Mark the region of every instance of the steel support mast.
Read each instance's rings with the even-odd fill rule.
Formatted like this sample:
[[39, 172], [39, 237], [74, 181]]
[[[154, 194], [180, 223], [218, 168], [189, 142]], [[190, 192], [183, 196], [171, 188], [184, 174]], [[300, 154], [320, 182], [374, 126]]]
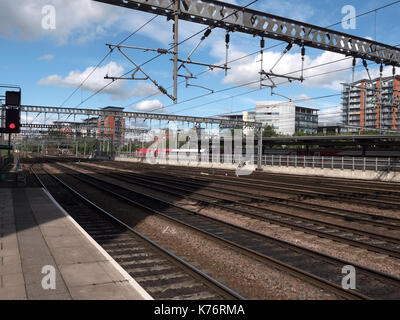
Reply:
[[174, 92], [174, 103], [177, 103], [178, 91], [178, 52], [179, 24], [180, 4], [180, 0], [173, 0], [175, 1], [174, 8], [175, 12], [174, 13], [174, 59], [173, 64], [174, 62], [173, 70]]

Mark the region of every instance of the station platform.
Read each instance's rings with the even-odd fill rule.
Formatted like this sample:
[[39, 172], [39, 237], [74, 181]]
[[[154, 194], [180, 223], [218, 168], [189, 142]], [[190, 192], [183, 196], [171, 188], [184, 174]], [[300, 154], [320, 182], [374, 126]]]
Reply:
[[65, 300], [129, 300], [133, 299], [137, 300], [152, 299], [150, 295], [124, 270], [65, 212], [46, 190], [39, 188], [4, 188], [0, 189], [0, 300]]

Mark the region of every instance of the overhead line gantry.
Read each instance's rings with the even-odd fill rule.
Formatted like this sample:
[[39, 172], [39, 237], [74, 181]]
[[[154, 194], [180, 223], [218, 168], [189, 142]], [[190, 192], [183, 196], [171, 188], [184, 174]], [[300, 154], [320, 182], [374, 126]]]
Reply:
[[198, 23], [216, 28], [222, 28], [232, 32], [239, 32], [283, 41], [299, 45], [338, 53], [382, 64], [400, 67], [400, 52], [399, 48], [364, 38], [279, 16], [223, 2], [211, 0], [93, 0], [95, 1], [165, 16], [169, 19], [179, 18], [179, 19]]
[[127, 118], [139, 118], [155, 120], [184, 122], [197, 123], [202, 123], [234, 126], [243, 127], [261, 128], [263, 123], [235, 120], [222, 119], [207, 117], [200, 117], [166, 114], [149, 113], [139, 112], [117, 111], [97, 109], [71, 108], [43, 106], [38, 106], [22, 105], [20, 108], [21, 112], [41, 113], [48, 114], [46, 113], [88, 116], [115, 116]]

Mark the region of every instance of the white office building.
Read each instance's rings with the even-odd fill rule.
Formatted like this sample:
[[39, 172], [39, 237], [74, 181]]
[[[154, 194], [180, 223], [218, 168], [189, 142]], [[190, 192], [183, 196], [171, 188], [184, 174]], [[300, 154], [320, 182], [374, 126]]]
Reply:
[[290, 102], [270, 101], [261, 101], [256, 103], [255, 113], [257, 121], [261, 122], [265, 125], [269, 125], [273, 127], [278, 133], [290, 135], [294, 134], [295, 130], [295, 104]]
[[294, 102], [271, 101], [262, 101], [256, 102], [255, 115], [255, 119], [257, 122], [261, 122], [265, 125], [271, 125], [279, 134], [288, 135], [292, 135], [296, 132], [301, 131], [310, 134], [316, 134], [318, 126], [318, 109], [299, 106], [296, 106]]
[[[255, 116], [255, 112], [244, 111], [242, 115], [243, 117], [243, 121], [250, 122], [255, 122], [256, 120]], [[254, 134], [255, 132], [253, 127], [245, 127], [243, 128], [243, 132], [245, 135]]]
[[[311, 135], [318, 133], [318, 109], [300, 106], [296, 106], [294, 102], [270, 101], [261, 101], [256, 103], [255, 112], [246, 111], [242, 113], [234, 114], [220, 115], [219, 117], [226, 119], [254, 122], [261, 122], [264, 126], [269, 125], [273, 127], [277, 133], [285, 135], [292, 135], [296, 132], [303, 132]], [[244, 134], [247, 135], [255, 131], [251, 128], [246, 126], [243, 130]], [[220, 128], [225, 128], [234, 129], [231, 126], [223, 126]]]

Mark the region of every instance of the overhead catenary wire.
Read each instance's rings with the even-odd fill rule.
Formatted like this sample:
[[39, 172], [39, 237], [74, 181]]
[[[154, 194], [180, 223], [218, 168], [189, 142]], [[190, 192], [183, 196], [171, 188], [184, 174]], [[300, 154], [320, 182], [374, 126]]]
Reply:
[[[80, 103], [74, 107], [76, 108], [80, 106], [84, 103], [92, 98], [101, 92], [113, 83], [120, 78], [122, 78], [133, 71], [135, 68], [126, 72], [122, 75], [118, 77], [114, 77], [113, 81], [110, 82], [99, 89], [92, 94]], [[206, 27], [200, 31], [195, 33], [187, 38], [177, 43], [176, 46], [178, 46], [187, 41], [206, 30], [211, 27]], [[139, 67], [141, 67], [150, 62], [156, 59], [162, 55], [160, 52], [159, 54], [139, 65]], [[253, 1], [246, 5], [242, 7], [242, 9], [246, 8], [253, 4], [257, 2], [259, 0], [253, 0]], [[236, 13], [236, 11], [235, 11], [223, 18], [221, 21], [227, 18]], [[169, 50], [175, 48], [175, 45], [168, 49]]]
[[[223, 101], [224, 100], [229, 99], [232, 97], [228, 97], [226, 98], [218, 99], [218, 100], [207, 103], [200, 105], [176, 111], [175, 113], [179, 113], [180, 112], [185, 111], [217, 102]], [[308, 78], [312, 78], [316, 77], [333, 73], [340, 72], [351, 69], [349, 68], [341, 68], [343, 69], [339, 69], [332, 71], [325, 72], [318, 74], [309, 76]], [[292, 102], [296, 102], [314, 100], [311, 98], [303, 98], [305, 99], [298, 100], [294, 100], [292, 98]], [[256, 80], [249, 83], [247, 83], [240, 85], [240, 86], [241, 87], [256, 83], [260, 80]], [[240, 96], [251, 93], [257, 91], [261, 90], [259, 89], [255, 89], [257, 90], [254, 90], [239, 94]], [[335, 94], [323, 96], [325, 98], [339, 96], [342, 94], [340, 93], [336, 94]], [[233, 113], [244, 111], [249, 111], [255, 109], [253, 108], [246, 108], [248, 109], [234, 111]], [[277, 84], [278, 86], [286, 83], [290, 83], [289, 81], [285, 81]], [[227, 91], [227, 89], [231, 90], [238, 87], [239, 87], [238, 85], [234, 87], [228, 88], [224, 91]], [[300, 71], [295, 71], [291, 73], [299, 72]], [[288, 103], [286, 102], [282, 102], [282, 104]], [[314, 68], [319, 66], [315, 66], [311, 68]], [[359, 69], [362, 66], [358, 66]], [[180, 102], [183, 103], [185, 102]]]
[[[150, 112], [152, 112], [166, 108], [171, 106], [175, 106], [181, 104], [182, 104], [196, 100], [203, 97], [235, 89], [251, 85], [256, 83], [260, 81], [259, 80], [255, 80], [255, 81], [248, 82], [238, 85], [226, 88], [216, 91], [213, 93], [208, 93], [204, 94], [194, 97], [188, 99], [180, 102], [177, 104], [173, 104], [165, 106], [166, 107], [152, 109]], [[303, 70], [308, 70], [316, 68], [341, 61], [350, 59], [347, 57], [348, 58], [344, 58], [331, 62], [329, 62], [318, 65], [312, 66], [308, 68], [307, 68]], [[307, 78], [311, 78], [317, 76], [325, 75], [331, 73], [339, 72], [347, 70], [349, 70], [349, 68], [342, 68], [344, 69], [340, 69], [332, 71], [322, 73], [317, 75], [310, 76]], [[294, 73], [300, 72], [302, 70], [298, 70], [284, 74], [287, 75]], [[286, 83], [290, 83], [289, 81], [285, 81], [277, 84], [278, 86]], [[185, 110], [193, 109], [193, 107], [191, 107], [183, 110]], [[173, 112], [176, 113], [181, 112], [182, 110], [180, 110]], [[260, 90], [261, 89], [257, 89], [256, 91]]]
[[[312, 78], [316, 77], [333, 73], [345, 71], [351, 69], [353, 69], [353, 66], [350, 68], [344, 68], [326, 72], [315, 75], [308, 76], [307, 78]], [[309, 70], [315, 68], [342, 61], [347, 60], [353, 58], [351, 57], [347, 57], [345, 58], [339, 59], [334, 61], [325, 63], [318, 65], [312, 66], [308, 68], [304, 69], [305, 70]], [[226, 91], [253, 84], [257, 83], [260, 80], [258, 80], [250, 82], [241, 85], [228, 88], [222, 89], [222, 91], [217, 91], [213, 93], [215, 93]], [[189, 99], [185, 100], [177, 104], [180, 104], [195, 100], [202, 97], [212, 94], [212, 93], [208, 93], [210, 94], [206, 94]], [[284, 74], [284, 75], [288, 75], [299, 72], [302, 70], [298, 70]], [[287, 83], [291, 83], [288, 80], [281, 83], [278, 83], [277, 86]], [[166, 108], [173, 105], [169, 105], [165, 107], [162, 108]], [[185, 111], [193, 108], [186, 108]], [[180, 112], [183, 110], [179, 110], [174, 113]], [[361, 68], [361, 66], [357, 66], [359, 67], [354, 67], [355, 68]], [[158, 107], [157, 109], [151, 111], [155, 111], [159, 109]], [[395, 46], [400, 46], [400, 44], [399, 44]], [[336, 95], [340, 95], [342, 94], [338, 94]], [[250, 110], [252, 109], [247, 109]]]
[[[115, 78], [112, 82], [110, 82], [99, 89], [75, 107], [75, 108], [78, 107], [96, 95], [102, 91], [114, 82], [114, 81], [119, 79], [132, 72], [136, 68], [132, 69], [120, 76]], [[183, 40], [174, 45], [167, 50], [170, 50], [175, 48], [175, 47], [180, 45], [191, 39], [197, 35], [212, 27], [206, 27]], [[163, 54], [160, 53], [150, 59], [139, 65], [139, 67], [141, 67], [163, 55]], [[244, 9], [248, 7], [257, 2], [259, 1], [257, 0], [253, 0], [248, 4], [244, 6], [241, 7], [241, 9]], [[225, 20], [237, 12], [235, 11], [234, 11], [220, 20], [221, 21]], [[155, 18], [159, 15], [156, 15], [156, 16], [152, 18]], [[150, 22], [152, 21], [148, 21], [148, 23]], [[137, 32], [136, 30], [135, 33]]]
[[[179, 112], [195, 109], [204, 106], [219, 102], [230, 99], [234, 97], [236, 97], [245, 95], [261, 90], [258, 88], [256, 89], [235, 95], [218, 99], [213, 101], [198, 105], [179, 110], [173, 113], [181, 113]], [[246, 83], [238, 86], [227, 88], [226, 87], [225, 91], [236, 89], [238, 87], [242, 87], [246, 86], [250, 84], [254, 84], [258, 82], [258, 80], [250, 83]], [[340, 95], [341, 94], [332, 94], [334, 95], [324, 96], [325, 97], [332, 97]], [[255, 109], [253, 108], [249, 108], [244, 110], [242, 111], [247, 111]], [[239, 112], [241, 111], [234, 111], [231, 113]], [[307, 102], [308, 99], [303, 100]], [[282, 102], [282, 104], [286, 103], [287, 102]], [[280, 85], [284, 83], [281, 83], [277, 85]], [[318, 76], [320, 75], [315, 75]]]
[[[79, 85], [63, 102], [60, 106], [62, 106], [78, 91], [89, 78], [98, 68], [109, 56], [111, 56], [113, 49], [110, 49], [110, 50], [97, 64], [92, 70]], [[132, 32], [118, 43], [118, 45], [120, 45], [130, 39], [130, 38], [141, 30], [158, 17], [160, 16], [157, 14], [150, 19], [134, 31]]]
[[[359, 17], [364, 16], [373, 12], [392, 6], [396, 4], [400, 3], [400, 0], [393, 2], [365, 12], [357, 15], [356, 16], [351, 18], [352, 19], [358, 18]], [[140, 102], [150, 97], [157, 95], [157, 93], [145, 97], [138, 100], [125, 106], [125, 108], [128, 107], [132, 106], [132, 105]], [[282, 45], [286, 43], [287, 42], [281, 42], [267, 49], [268, 50]], [[338, 22], [327, 26], [324, 28], [329, 28], [342, 23], [342, 20]], [[207, 69], [197, 75], [194, 76], [197, 77], [202, 74], [210, 71], [210, 69]], [[263, 52], [263, 50], [259, 50], [249, 55], [252, 55], [259, 52]], [[178, 84], [182, 84], [184, 81], [180, 82]], [[173, 87], [171, 86], [166, 89]], [[245, 58], [246, 56], [242, 57]], [[240, 60], [241, 58], [237, 59]]]
[[[320, 67], [339, 62], [351, 59], [351, 57], [346, 57], [340, 59], [320, 64], [315, 66], [311, 66], [308, 68], [303, 68], [303, 72], [304, 71], [318, 67]], [[158, 93], [153, 94], [137, 100], [124, 106], [124, 108], [126, 108], [138, 103], [151, 97], [158, 95]], [[235, 59], [228, 62], [228, 63], [232, 64], [233, 63], [251, 56], [256, 54], [260, 52], [260, 50], [251, 53]], [[195, 75], [197, 77], [211, 70], [207, 69]], [[270, 47], [265, 50], [268, 50], [277, 46], [278, 45], [274, 45]], [[290, 72], [293, 73], [299, 72], [302, 70], [297, 70], [299, 71]], [[180, 103], [174, 105], [178, 105], [184, 102], [180, 102]], [[288, 73], [284, 75], [287, 75], [291, 73]], [[183, 83], [185, 81], [183, 81], [179, 83]], [[167, 88], [167, 89], [171, 88], [171, 86]]]
[[[152, 94], [142, 98], [129, 103], [123, 107], [126, 108], [138, 103], [151, 97], [158, 95], [158, 92]], [[235, 59], [227, 62], [231, 64], [242, 59], [244, 59], [251, 56], [256, 54], [260, 52], [260, 50], [258, 50], [256, 51], [241, 57]], [[208, 67], [207, 69], [193, 76], [196, 77], [197, 77], [210, 71], [211, 71]], [[182, 84], [186, 81], [185, 80], [181, 80], [183, 81], [178, 82], [178, 84]], [[172, 84], [171, 86], [167, 87], [167, 89], [168, 89], [172, 88]], [[224, 64], [220, 64], [221, 67]]]
[[[398, 0], [391, 3], [384, 5], [383, 5], [379, 7], [362, 13], [357, 15], [354, 17], [349, 18], [348, 20], [353, 20], [360, 17], [367, 15], [371, 13], [373, 13], [386, 8], [400, 3], [400, 0]], [[338, 22], [330, 25], [325, 28], [330, 28], [334, 26], [338, 25], [342, 23], [342, 21], [340, 21]]]
[[[209, 95], [218, 93], [246, 86], [259, 82], [259, 80], [256, 80], [251, 82], [231, 87], [222, 89], [213, 93], [208, 93], [194, 97], [178, 103], [179, 104], [178, 105], [198, 99], [202, 97], [209, 96]], [[347, 57], [331, 62], [329, 62], [314, 66], [305, 69], [303, 70], [307, 70], [334, 63], [345, 60], [351, 59], [353, 57]], [[327, 72], [317, 75], [312, 76], [308, 76], [308, 78], [311, 78], [317, 76], [325, 75], [331, 73], [339, 72], [350, 69], [348, 68], [344, 68], [338, 70]], [[171, 104], [171, 105], [164, 107], [151, 110], [151, 112], [164, 109], [164, 108], [177, 105], [177, 104]], [[287, 75], [294, 73], [299, 72], [302, 70], [298, 70], [284, 74]], [[252, 91], [253, 92], [258, 91], [261, 89], [259, 89]], [[286, 81], [283, 83], [289, 83], [289, 81]], [[251, 93], [250, 91], [244, 94], [247, 94]], [[243, 111], [247, 111], [252, 109], [247, 109]], [[178, 112], [182, 112], [179, 110], [174, 113]], [[282, 83], [277, 84], [279, 85], [284, 84]], [[335, 94], [337, 95], [335, 96], [339, 95], [341, 94]], [[193, 108], [191, 107], [191, 109], [195, 109]], [[399, 46], [400, 44], [398, 45], [395, 46]], [[110, 82], [108, 85], [111, 84]], [[96, 94], [95, 92], [93, 95]]]
[[[93, 97], [102, 91], [107, 87], [113, 83], [114, 82], [111, 82], [106, 85], [98, 90], [78, 105], [79, 106]], [[359, 17], [375, 11], [375, 10], [379, 10], [390, 6], [396, 4], [400, 2], [400, 0], [392, 3], [375, 9], [368, 12], [365, 12], [356, 16], [357, 17]], [[178, 43], [177, 45], [179, 45], [187, 41], [210, 27], [207, 27]], [[141, 66], [152, 61], [160, 56], [161, 55], [158, 55], [154, 57], [141, 64]], [[245, 8], [258, 1], [253, 1], [247, 5], [241, 8]], [[282, 43], [277, 44], [273, 47], [276, 47], [281, 45], [285, 43], [286, 42], [282, 42]], [[133, 70], [131, 70], [119, 77], [122, 77], [131, 72]], [[328, 26], [329, 27], [330, 27], [338, 24], [342, 22], [338, 22], [338, 23]], [[210, 71], [211, 70], [207, 69], [203, 73]], [[223, 19], [230, 17], [228, 16]], [[175, 46], [171, 47], [174, 48]]]

